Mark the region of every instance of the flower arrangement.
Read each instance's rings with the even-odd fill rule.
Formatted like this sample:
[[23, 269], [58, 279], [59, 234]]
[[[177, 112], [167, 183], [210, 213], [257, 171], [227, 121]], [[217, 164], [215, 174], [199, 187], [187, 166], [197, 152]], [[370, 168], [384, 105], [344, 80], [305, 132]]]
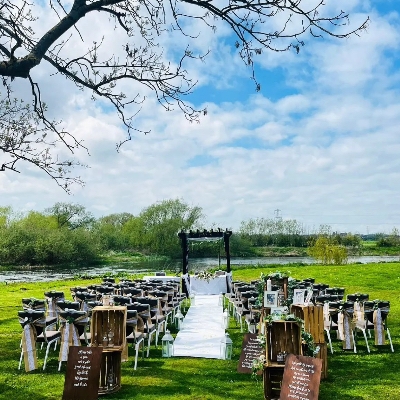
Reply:
[[207, 271], [203, 271], [196, 275], [196, 277], [199, 279], [200, 279], [204, 280], [208, 282], [212, 279], [214, 278], [214, 274], [211, 273]]
[[266, 362], [266, 358], [263, 354], [253, 360], [252, 367], [252, 377], [255, 379], [257, 379], [257, 375], [258, 375], [260, 371], [262, 371], [264, 366]]

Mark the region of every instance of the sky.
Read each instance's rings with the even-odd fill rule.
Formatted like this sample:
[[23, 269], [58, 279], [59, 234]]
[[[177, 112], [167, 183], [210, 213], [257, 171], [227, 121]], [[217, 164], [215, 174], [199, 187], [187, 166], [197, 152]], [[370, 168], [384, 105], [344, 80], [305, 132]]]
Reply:
[[[0, 206], [11, 206], [17, 212], [41, 211], [57, 202], [82, 204], [97, 217], [122, 212], [137, 214], [147, 206], [166, 199], [181, 199], [190, 205], [201, 207], [205, 216], [204, 227], [216, 226], [237, 230], [241, 222], [254, 218], [270, 218], [297, 219], [307, 230], [317, 230], [320, 225], [330, 225], [334, 231], [360, 233], [389, 232], [400, 226], [400, 0], [326, 0], [327, 13], [342, 9], [350, 14], [350, 27], [355, 27], [370, 17], [368, 29], [359, 35], [344, 39], [304, 37], [305, 45], [297, 55], [295, 51], [280, 53], [266, 51], [255, 57], [255, 70], [262, 91], [256, 92], [250, 69], [243, 64], [234, 46], [235, 39], [226, 25], [218, 23], [215, 33], [199, 21], [185, 21], [183, 26], [194, 38], [185, 37], [177, 33], [160, 35], [159, 41], [164, 57], [176, 62], [177, 55], [189, 45], [196, 54], [210, 53], [202, 61], [192, 60], [184, 65], [197, 85], [187, 100], [194, 108], [207, 108], [207, 115], [202, 115], [198, 123], [189, 123], [178, 108], [168, 112], [158, 105], [152, 94], [129, 84], [123, 88], [127, 91], [137, 91], [147, 96], [135, 121], [135, 126], [150, 133], [134, 132], [131, 140], [116, 152], [116, 144], [127, 136], [114, 110], [102, 101], [92, 102], [89, 93], [80, 91], [70, 82], [55, 74], [51, 68], [43, 63], [33, 71], [33, 77], [39, 83], [51, 116], [62, 120], [65, 127], [85, 144], [90, 152], [78, 151], [73, 156], [89, 168], [77, 168], [76, 172], [85, 182], [84, 186], [74, 186], [69, 196], [42, 172], [28, 165], [21, 167], [21, 173], [0, 172]], [[103, 52], [117, 51], [126, 41], [123, 32], [113, 31], [113, 26], [96, 15], [91, 15], [77, 26], [85, 41], [80, 40], [76, 32], [63, 51], [70, 56], [104, 36]], [[35, 11], [40, 18], [36, 25], [37, 32], [48, 29], [58, 18], [45, 2], [38, 2]], [[23, 98], [28, 93], [27, 84], [21, 80], [15, 84], [15, 93]], [[71, 2], [64, 2], [67, 10]]]

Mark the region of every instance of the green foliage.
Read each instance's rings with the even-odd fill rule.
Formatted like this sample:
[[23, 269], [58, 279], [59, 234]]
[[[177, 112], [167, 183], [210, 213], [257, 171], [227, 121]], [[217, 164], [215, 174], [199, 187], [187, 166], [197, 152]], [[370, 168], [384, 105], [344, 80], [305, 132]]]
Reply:
[[70, 229], [75, 229], [81, 227], [89, 227], [94, 223], [94, 219], [91, 213], [87, 212], [84, 206], [77, 204], [57, 202], [54, 206], [45, 210], [48, 215], [53, 216], [56, 220], [59, 228], [66, 227]]
[[6, 227], [12, 210], [11, 207], [0, 207], [0, 229]]
[[230, 250], [231, 256], [236, 257], [245, 257], [252, 256], [256, 255], [255, 247], [253, 247], [251, 242], [248, 237], [242, 236], [243, 235], [233, 233], [231, 237], [230, 238]]
[[148, 249], [152, 254], [158, 254], [167, 255], [171, 257], [179, 257], [182, 251], [177, 233], [181, 230], [186, 230], [198, 228], [203, 215], [201, 208], [196, 206], [192, 207], [177, 198], [173, 200], [166, 200], [152, 205], [144, 209], [139, 216], [139, 220], [132, 221], [133, 228], [132, 231], [132, 243], [138, 245], [142, 248]]
[[30, 212], [26, 216], [19, 219], [15, 219], [1, 228], [0, 245], [0, 262], [12, 264], [28, 264], [33, 265], [90, 262], [98, 258], [100, 249], [96, 236], [90, 231], [83, 228], [79, 228], [72, 230], [65, 226], [60, 229], [57, 219], [51, 215], [45, 215], [38, 212]]
[[380, 235], [380, 236], [376, 244], [377, 247], [396, 247], [400, 246], [400, 237], [399, 232], [397, 228], [394, 228], [389, 236], [385, 235]]
[[337, 239], [338, 244], [342, 244], [342, 245], [347, 247], [360, 249], [361, 247], [362, 240], [361, 240], [360, 236], [348, 233], [344, 236], [340, 236], [340, 234]]
[[118, 214], [112, 214], [101, 218], [94, 224], [94, 230], [100, 242], [102, 250], [124, 251], [130, 247], [130, 238], [128, 226], [135, 217], [129, 213], [122, 213]]
[[344, 246], [338, 244], [335, 240], [330, 237], [323, 236], [319, 236], [315, 241], [308, 249], [308, 254], [323, 264], [332, 264], [341, 265], [346, 263], [348, 255], [347, 250]]
[[303, 247], [307, 246], [308, 238], [301, 223], [300, 223], [295, 220], [283, 220], [279, 218], [272, 219], [264, 218], [256, 218], [246, 221], [242, 221], [239, 231], [240, 236], [250, 242], [252, 246], [290, 246]]

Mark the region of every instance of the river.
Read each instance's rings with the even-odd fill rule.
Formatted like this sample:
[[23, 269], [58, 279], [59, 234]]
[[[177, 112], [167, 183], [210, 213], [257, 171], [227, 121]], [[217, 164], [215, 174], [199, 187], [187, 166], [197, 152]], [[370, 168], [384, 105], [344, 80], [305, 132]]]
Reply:
[[[156, 262], [152, 261], [146, 262], [127, 263], [103, 266], [92, 266], [85, 268], [68, 269], [56, 267], [50, 267], [42, 268], [34, 267], [30, 268], [28, 267], [5, 271], [0, 271], [0, 282], [10, 283], [13, 282], [29, 282], [59, 280], [71, 278], [79, 274], [102, 275], [109, 273], [115, 274], [121, 272], [126, 272], [130, 274], [152, 274], [156, 271], [165, 269], [180, 272], [182, 267], [180, 260], [168, 262]], [[231, 265], [284, 265], [296, 263], [312, 264], [316, 262], [311, 258], [307, 257], [265, 257], [263, 258], [231, 258]], [[218, 267], [219, 263], [217, 258], [205, 258], [203, 259], [189, 259], [189, 273], [195, 271]], [[360, 257], [349, 257], [348, 263], [374, 263], [383, 262], [400, 261], [399, 256], [362, 256]], [[226, 269], [226, 263], [224, 259], [221, 262], [221, 269]]]

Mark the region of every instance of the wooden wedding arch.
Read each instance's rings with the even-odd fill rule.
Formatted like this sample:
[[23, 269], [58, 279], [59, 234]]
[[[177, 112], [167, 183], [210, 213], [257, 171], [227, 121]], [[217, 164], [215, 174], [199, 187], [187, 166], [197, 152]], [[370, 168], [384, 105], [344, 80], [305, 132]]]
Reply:
[[210, 241], [223, 240], [224, 244], [224, 248], [226, 255], [227, 264], [227, 268], [226, 272], [231, 273], [230, 260], [230, 245], [229, 241], [232, 234], [232, 231], [227, 230], [223, 231], [219, 229], [215, 231], [213, 229], [209, 230], [205, 230], [201, 231], [199, 230], [186, 232], [182, 230], [177, 234], [181, 240], [182, 254], [182, 271], [183, 275], [188, 274], [189, 256], [189, 241]]

